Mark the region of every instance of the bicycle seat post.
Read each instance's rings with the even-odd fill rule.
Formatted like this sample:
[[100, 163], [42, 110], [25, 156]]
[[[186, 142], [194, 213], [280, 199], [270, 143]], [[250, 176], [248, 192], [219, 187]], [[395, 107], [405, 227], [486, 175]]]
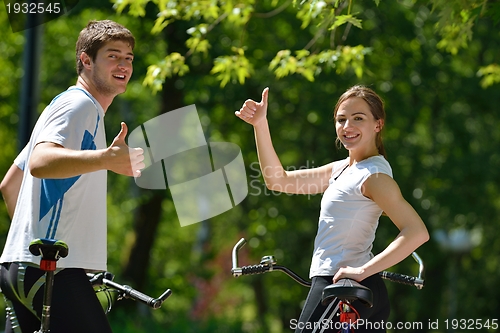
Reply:
[[339, 307], [339, 312], [340, 316], [339, 320], [341, 324], [341, 331], [342, 333], [346, 332], [351, 333], [349, 332], [354, 332], [353, 327], [356, 323], [359, 318], [359, 314], [351, 304], [349, 300], [344, 299], [340, 300]]
[[40, 333], [45, 333], [50, 331], [49, 327], [50, 321], [50, 311], [54, 276], [58, 259], [68, 256], [68, 247], [64, 242], [51, 239], [37, 239], [30, 242], [29, 250], [33, 255], [37, 256], [41, 255], [40, 265], [40, 269], [45, 272], [46, 278], [41, 319], [41, 324]]

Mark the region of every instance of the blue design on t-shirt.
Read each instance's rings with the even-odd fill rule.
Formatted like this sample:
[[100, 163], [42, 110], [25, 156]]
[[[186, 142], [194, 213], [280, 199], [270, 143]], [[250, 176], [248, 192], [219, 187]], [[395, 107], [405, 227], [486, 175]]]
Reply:
[[[72, 187], [81, 176], [81, 175], [63, 179], [41, 179], [40, 207], [39, 220], [40, 221], [52, 210], [48, 228], [46, 234], [46, 238], [55, 238], [56, 233], [63, 205], [64, 194]], [[87, 130], [85, 130], [81, 143], [81, 150], [96, 150], [96, 145], [94, 140], [96, 135], [100, 118], [99, 113], [97, 115], [96, 127], [93, 135]], [[95, 104], [91, 97], [92, 102]], [[88, 95], [85, 91], [81, 90], [84, 92]]]

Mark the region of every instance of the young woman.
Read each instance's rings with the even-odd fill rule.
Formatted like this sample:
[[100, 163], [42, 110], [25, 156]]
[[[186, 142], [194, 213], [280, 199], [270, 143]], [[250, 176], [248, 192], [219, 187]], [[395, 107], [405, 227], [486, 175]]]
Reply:
[[[379, 324], [356, 328], [356, 332], [374, 332], [373, 327], [380, 328], [379, 332], [385, 332], [383, 323], [387, 322], [390, 310], [387, 291], [378, 273], [402, 261], [430, 237], [422, 219], [403, 197], [397, 184], [392, 177], [392, 170], [386, 159], [381, 136], [385, 118], [383, 100], [372, 90], [363, 86], [354, 86], [346, 91], [337, 102], [334, 111], [337, 140], [350, 152], [346, 159], [332, 162], [317, 168], [285, 171], [274, 149], [267, 120], [268, 88], [264, 89], [261, 102], [246, 100], [240, 110], [235, 112], [236, 116], [253, 126], [261, 170], [267, 187], [272, 190], [300, 194], [323, 193], [317, 232], [310, 271], [312, 286], [298, 322], [296, 333], [312, 332], [320, 323], [325, 332], [334, 332], [334, 325], [324, 323], [326, 318], [335, 321], [337, 317], [331, 315], [332, 306], [321, 306], [321, 293], [324, 287], [343, 278], [349, 278], [357, 281], [371, 289], [374, 295], [374, 305], [371, 309], [361, 306], [356, 307], [364, 321]], [[380, 254], [372, 255], [371, 250], [379, 218], [383, 211], [388, 216], [400, 231], [394, 240]]]

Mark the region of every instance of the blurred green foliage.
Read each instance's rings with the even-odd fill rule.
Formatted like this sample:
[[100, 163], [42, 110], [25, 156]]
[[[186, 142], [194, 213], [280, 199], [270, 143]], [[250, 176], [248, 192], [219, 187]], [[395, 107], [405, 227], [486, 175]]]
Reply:
[[[236, 278], [231, 277], [230, 251], [235, 242], [245, 236], [250, 242], [242, 250], [241, 265], [257, 263], [263, 255], [273, 254], [280, 263], [307, 277], [321, 196], [291, 196], [266, 190], [258, 167], [252, 129], [233, 115], [247, 98], [260, 99], [263, 87], [270, 86], [269, 119], [276, 149], [285, 168], [316, 167], [347, 155], [336, 147], [332, 111], [338, 96], [356, 82], [369, 85], [384, 97], [388, 116], [384, 135], [388, 157], [403, 194], [425, 220], [433, 239], [418, 250], [427, 265], [426, 286], [422, 291], [388, 283], [392, 307], [391, 321], [422, 321], [461, 318], [492, 319], [498, 317], [500, 294], [497, 284], [500, 274], [498, 229], [500, 225], [500, 131], [497, 55], [500, 51], [499, 7], [484, 1], [276, 1], [116, 1], [112, 2], [82, 1], [70, 14], [45, 24], [40, 72], [40, 100], [37, 112], [41, 112], [54, 96], [75, 82], [74, 45], [79, 32], [89, 19], [111, 18], [127, 26], [137, 36], [133, 78], [126, 93], [116, 98], [105, 118], [109, 143], [118, 132], [120, 121], [126, 121], [130, 131], [169, 107], [170, 99], [181, 98], [184, 105], [196, 105], [208, 141], [228, 141], [240, 145], [247, 168], [249, 195], [239, 206], [208, 221], [181, 228], [167, 191], [161, 203], [161, 219], [150, 254], [145, 292], [157, 297], [166, 287], [174, 291], [161, 309], [153, 311], [125, 299], [108, 315], [116, 332], [287, 332], [290, 320], [298, 317], [307, 290], [279, 273]], [[17, 133], [24, 33], [11, 33], [5, 9], [0, 5], [0, 143], [0, 175], [5, 173], [17, 153]], [[109, 173], [108, 217], [109, 270], [116, 274], [116, 281], [133, 284], [120, 274], [128, 262], [136, 236], [134, 224], [138, 207], [151, 200], [152, 191], [140, 191], [131, 179]], [[476, 235], [474, 246], [461, 253], [441, 236], [455, 230], [468, 230]], [[381, 251], [398, 233], [389, 219], [382, 217], [373, 251]], [[0, 238], [5, 239], [9, 222], [4, 206], [0, 205]], [[417, 273], [411, 258], [406, 260], [393, 269], [408, 274]], [[458, 9], [448, 3], [467, 3]], [[350, 58], [342, 60], [342, 51]]]

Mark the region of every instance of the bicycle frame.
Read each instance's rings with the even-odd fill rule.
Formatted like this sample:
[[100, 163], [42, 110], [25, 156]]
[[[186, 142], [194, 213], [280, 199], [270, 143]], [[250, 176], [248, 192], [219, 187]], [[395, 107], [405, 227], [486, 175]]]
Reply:
[[[45, 282], [41, 321], [41, 325], [40, 330], [34, 333], [46, 333], [50, 332], [50, 310], [52, 297], [53, 283], [56, 268], [56, 264], [59, 259], [67, 256], [69, 251], [68, 246], [63, 241], [51, 239], [36, 239], [31, 242], [29, 248], [30, 252], [36, 256], [41, 255], [40, 269], [45, 271], [46, 280]], [[154, 309], [160, 308], [162, 304], [172, 293], [169, 288], [157, 298], [153, 298], [138, 291], [127, 285], [122, 285], [113, 281], [114, 275], [108, 272], [95, 274], [87, 274], [92, 285], [103, 285], [118, 292], [118, 296], [117, 300], [128, 298], [145, 304]], [[104, 312], [108, 313], [111, 310], [114, 300], [109, 300], [108, 305]]]

